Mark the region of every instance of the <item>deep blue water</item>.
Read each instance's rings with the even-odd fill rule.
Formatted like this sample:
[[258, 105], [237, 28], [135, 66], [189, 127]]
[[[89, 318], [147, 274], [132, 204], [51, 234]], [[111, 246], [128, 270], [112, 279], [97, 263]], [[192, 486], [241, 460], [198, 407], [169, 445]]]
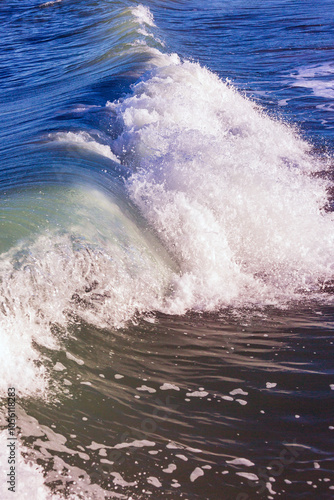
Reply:
[[15, 387], [17, 395], [17, 498], [38, 500], [126, 498], [139, 499], [328, 499], [334, 498], [333, 311], [334, 249], [333, 184], [334, 117], [334, 10], [331, 2], [282, 0], [150, 1], [144, 2], [95, 0], [21, 1], [9, 0], [0, 4], [0, 317], [1, 465], [0, 498], [13, 498], [6, 485], [7, 460], [6, 397], [8, 387]]

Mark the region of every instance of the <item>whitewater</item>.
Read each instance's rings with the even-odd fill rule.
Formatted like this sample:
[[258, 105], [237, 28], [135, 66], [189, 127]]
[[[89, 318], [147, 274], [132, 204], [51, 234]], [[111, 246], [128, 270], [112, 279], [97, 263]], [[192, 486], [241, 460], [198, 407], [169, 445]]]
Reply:
[[[122, 381], [110, 359], [100, 366], [100, 359], [113, 358], [115, 346], [146, 335], [161, 322], [161, 338], [171, 330], [197, 337], [197, 320], [187, 326], [187, 318], [208, 318], [208, 338], [224, 323], [242, 331], [254, 323], [255, 336], [272, 319], [274, 332], [282, 315], [305, 308], [331, 311], [333, 306], [334, 252], [334, 218], [332, 208], [332, 154], [330, 148], [320, 148], [304, 137], [298, 125], [273, 112], [204, 64], [168, 49], [159, 25], [148, 5], [117, 6], [112, 22], [105, 18], [101, 43], [115, 44], [86, 67], [81, 60], [73, 92], [85, 74], [88, 82], [98, 61], [122, 61], [125, 77], [132, 81], [121, 94], [108, 98], [109, 89], [95, 105], [79, 101], [66, 105], [58, 90], [50, 100], [50, 110], [55, 110], [62, 126], [42, 128], [27, 142], [38, 150], [45, 164], [36, 175], [26, 169], [21, 185], [13, 185], [4, 177], [0, 202], [2, 231], [0, 265], [0, 392], [5, 399], [8, 387], [14, 387], [24, 403], [19, 407], [20, 438], [18, 459], [20, 498], [161, 498], [144, 490], [138, 493], [139, 475], [124, 480], [127, 469], [110, 468], [118, 460], [104, 459], [112, 478], [107, 485], [93, 474], [93, 451], [106, 458], [108, 449], [159, 447], [159, 435], [135, 439], [131, 433], [120, 441], [97, 444], [93, 430], [75, 446], [67, 443], [78, 431], [54, 431], [48, 419], [39, 421], [35, 408], [30, 415], [28, 406], [61, 405], [62, 398], [77, 399], [73, 384], [86, 385], [100, 404], [111, 396], [105, 382], [106, 377]], [[234, 401], [245, 407], [249, 390], [242, 375], [232, 375], [234, 384], [224, 396], [217, 388], [207, 391], [206, 367], [195, 388], [187, 377], [178, 382], [167, 362], [160, 374], [137, 380], [131, 360], [141, 357], [141, 348], [123, 362], [131, 383], [125, 393], [114, 398], [131, 409], [127, 391], [152, 394], [166, 390], [182, 393], [185, 401], [204, 400]], [[290, 75], [290, 89], [313, 89], [315, 78], [320, 78], [317, 97], [331, 99], [326, 78], [332, 75], [331, 64], [302, 66]], [[191, 484], [217, 464], [207, 457], [189, 472]], [[65, 0], [37, 5], [41, 16], [48, 16], [51, 10], [65, 8]], [[175, 449], [187, 453], [201, 453], [181, 438]], [[150, 474], [147, 485], [160, 490], [162, 477]], [[184, 489], [184, 498], [200, 498], [201, 492]], [[258, 474], [237, 473], [250, 481], [259, 480]], [[170, 352], [161, 358], [166, 360], [180, 342], [176, 337]], [[205, 498], [218, 498], [218, 485]], [[177, 469], [165, 463], [165, 476]], [[211, 346], [215, 357], [224, 343]], [[150, 363], [149, 359], [139, 362], [145, 372]], [[236, 347], [230, 337], [226, 345], [233, 352]], [[275, 493], [267, 480], [266, 495]], [[264, 352], [268, 344], [263, 344], [253, 352]], [[1, 433], [1, 450], [6, 440], [5, 430]], [[33, 69], [23, 74], [22, 78], [32, 78]], [[247, 466], [247, 458], [232, 464]], [[5, 457], [1, 456], [1, 469], [6, 469]], [[168, 488], [160, 496], [173, 497]], [[270, 350], [277, 345], [276, 332]], [[3, 499], [11, 497], [7, 492], [1, 492]], [[5, 411], [0, 416], [5, 427]], [[144, 356], [152, 354], [150, 345]], [[67, 467], [66, 477], [59, 471]], [[206, 439], [198, 438], [203, 448]], [[237, 358], [231, 365], [240, 366]]]

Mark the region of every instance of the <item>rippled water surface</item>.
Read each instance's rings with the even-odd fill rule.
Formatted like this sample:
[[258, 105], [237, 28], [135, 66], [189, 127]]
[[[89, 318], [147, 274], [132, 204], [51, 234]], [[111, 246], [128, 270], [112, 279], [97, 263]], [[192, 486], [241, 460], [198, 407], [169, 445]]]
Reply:
[[[57, 0], [48, 2], [10, 0], [1, 4], [0, 93], [1, 97], [0, 152], [0, 387], [1, 395], [0, 490], [2, 499], [71, 500], [120, 498], [129, 499], [313, 499], [328, 500], [334, 497], [333, 314], [334, 242], [333, 193], [334, 62], [333, 33], [334, 12], [331, 2], [217, 0], [212, 2], [155, 0], [140, 4], [130, 1]], [[7, 388], [16, 390], [16, 493], [8, 490]]]

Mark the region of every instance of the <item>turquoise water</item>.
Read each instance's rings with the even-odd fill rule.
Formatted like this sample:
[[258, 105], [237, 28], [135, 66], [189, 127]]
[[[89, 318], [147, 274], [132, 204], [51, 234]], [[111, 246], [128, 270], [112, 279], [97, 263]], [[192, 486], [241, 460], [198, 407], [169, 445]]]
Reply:
[[257, 1], [203, 2], [171, 1], [127, 2], [58, 0], [49, 2], [8, 1], [0, 6], [1, 32], [0, 66], [1, 120], [0, 212], [0, 315], [1, 467], [0, 498], [13, 498], [6, 485], [7, 389], [15, 387], [17, 420], [17, 498], [50, 499], [159, 498], [210, 499], [305, 498], [328, 499], [333, 498], [333, 283], [334, 257], [333, 182], [333, 9], [330, 2]]

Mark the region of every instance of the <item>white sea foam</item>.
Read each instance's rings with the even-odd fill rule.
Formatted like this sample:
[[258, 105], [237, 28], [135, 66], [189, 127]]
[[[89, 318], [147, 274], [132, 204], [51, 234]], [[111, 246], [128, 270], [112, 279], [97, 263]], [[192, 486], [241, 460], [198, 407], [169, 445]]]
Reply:
[[138, 392], [139, 391], [141, 391], [145, 392], [145, 391], [150, 393], [154, 393], [157, 391], [153, 388], [145, 385], [141, 385], [143, 386], [137, 387]]
[[53, 0], [42, 4], [39, 6], [40, 8], [49, 7], [55, 4], [60, 3], [63, 1], [61, 0]]
[[255, 464], [249, 460], [245, 458], [234, 458], [236, 459], [228, 460], [227, 459], [226, 463], [234, 465], [244, 465], [249, 467], [250, 466], [254, 466]]
[[172, 464], [169, 464], [167, 468], [161, 470], [164, 472], [167, 473], [173, 473], [177, 468], [177, 466], [176, 465], [171, 463]]
[[165, 383], [159, 388], [162, 390], [171, 390], [180, 391], [180, 389], [177, 385], [169, 383]]
[[334, 64], [332, 63], [326, 62], [324, 63], [318, 64], [305, 67], [299, 69], [298, 71], [298, 75], [303, 78], [310, 78], [334, 75]]
[[80, 131], [78, 132], [58, 132], [53, 134], [49, 134], [49, 139], [54, 141], [71, 145], [78, 146], [83, 149], [87, 150], [108, 158], [118, 163], [120, 163], [119, 159], [117, 158], [108, 145], [102, 144], [94, 140], [87, 132]]
[[291, 75], [294, 79], [293, 86], [308, 88], [312, 90], [315, 95], [329, 99], [334, 99], [334, 63], [321, 63], [323, 64], [318, 64], [300, 68], [296, 73]]
[[243, 395], [248, 395], [248, 392], [247, 392], [240, 388], [237, 388], [229, 392], [233, 396], [238, 394]]
[[[45, 425], [41, 425], [37, 419], [27, 414], [21, 407], [17, 405], [16, 410], [21, 434], [17, 436], [16, 445], [16, 460], [15, 469], [17, 476], [16, 487], [16, 493], [8, 492], [5, 480], [0, 481], [0, 497], [4, 500], [10, 500], [13, 496], [22, 499], [49, 500], [77, 500], [113, 498], [126, 499], [129, 497], [116, 492], [109, 487], [107, 491], [93, 482], [85, 469], [69, 464], [67, 460], [71, 462], [70, 457], [76, 456], [83, 461], [87, 461], [90, 457], [86, 453], [70, 448], [66, 437]], [[8, 466], [6, 453], [0, 453], [0, 470], [4, 473], [8, 471]], [[8, 433], [6, 429], [0, 433], [0, 445], [2, 450], [6, 450], [6, 442], [8, 442]], [[131, 484], [124, 481], [120, 474], [112, 472], [114, 485], [124, 485]], [[34, 445], [28, 448], [24, 444], [25, 438], [34, 439]], [[94, 443], [86, 448], [94, 450], [107, 446]], [[2, 424], [3, 415], [0, 411], [0, 420]], [[44, 465], [37, 465], [37, 461]], [[72, 438], [77, 437], [72, 434]], [[52, 491], [48, 486], [52, 486]]]
[[236, 472], [236, 474], [242, 477], [244, 477], [250, 480], [254, 481], [258, 481], [259, 479], [259, 478], [256, 474], [252, 473], [240, 472]]
[[193, 471], [190, 476], [190, 481], [193, 482], [199, 477], [204, 475], [204, 474], [203, 470], [199, 467], [196, 467]]
[[275, 388], [277, 385], [277, 383], [267, 382], [266, 383], [266, 388]]
[[[45, 485], [45, 472], [42, 467], [33, 461], [23, 457], [27, 455], [31, 454], [30, 450], [23, 445], [19, 439], [16, 442], [16, 454], [15, 471], [16, 475], [15, 486], [15, 493], [7, 489], [9, 485], [4, 478], [5, 474], [9, 472], [9, 466], [7, 462], [8, 457], [5, 452], [0, 453], [0, 469], [4, 475], [0, 483], [0, 494], [2, 500], [10, 500], [14, 497], [20, 498], [20, 500], [29, 500], [33, 498], [35, 500], [64, 500], [63, 494], [54, 493]], [[7, 430], [0, 433], [0, 445], [2, 450], [6, 450], [6, 446], [8, 442]], [[65, 497], [71, 500], [82, 500], [84, 497], [75, 493], [71, 493]], [[95, 485], [92, 490], [101, 494], [103, 490]], [[57, 474], [55, 470], [47, 474], [50, 477]], [[81, 471], [81, 483], [84, 475], [88, 475], [83, 471]], [[74, 467], [72, 473], [75, 473]]]
[[119, 449], [131, 447], [135, 447], [139, 448], [144, 447], [150, 447], [155, 446], [156, 443], [148, 440], [143, 439], [145, 440], [135, 440], [131, 442], [126, 442], [117, 444], [113, 447], [116, 449]]
[[152, 485], [159, 488], [159, 487], [163, 486], [162, 485], [158, 478], [154, 477], [155, 476], [151, 476], [147, 478], [147, 482]]
[[110, 472], [110, 475], [114, 476], [113, 483], [120, 486], [124, 487], [133, 486], [137, 484], [137, 482], [136, 481], [130, 482], [125, 481], [119, 472]]
[[141, 4], [139, 4], [135, 7], [131, 8], [131, 12], [135, 20], [140, 24], [145, 24], [152, 27], [155, 26], [153, 15], [148, 7]]
[[186, 392], [186, 396], [191, 397], [200, 397], [200, 398], [204, 397], [208, 395], [208, 392], [204, 391], [195, 391], [187, 393]]
[[327, 199], [326, 182], [311, 175], [315, 170], [326, 168], [310, 155], [310, 147], [287, 125], [271, 119], [253, 103], [242, 96], [232, 87], [198, 64], [187, 62], [175, 64], [171, 59], [169, 65], [152, 71], [134, 86], [132, 94], [119, 101], [106, 104], [117, 117], [117, 125], [122, 131], [111, 147], [122, 161], [134, 170], [128, 184], [129, 194], [149, 223], [154, 228], [181, 269], [180, 275], [175, 277], [173, 295], [163, 309], [170, 313], [183, 313], [188, 309], [212, 310], [228, 305], [283, 303], [303, 293], [318, 290], [320, 282], [333, 277], [334, 237], [333, 215], [322, 211]]
[[53, 498], [49, 490], [44, 484], [43, 469], [36, 464], [25, 462], [22, 456], [22, 448], [18, 442], [16, 442], [16, 449], [17, 463], [15, 468], [16, 470], [16, 474], [19, 473], [20, 482], [15, 481], [17, 484], [15, 493], [8, 490], [9, 484], [6, 484], [5, 476], [9, 471], [9, 466], [7, 462], [7, 457], [5, 452], [7, 443], [8, 436], [6, 431], [2, 431], [0, 435], [0, 444], [2, 451], [0, 455], [0, 466], [3, 476], [0, 485], [1, 498], [4, 500], [8, 500], [19, 494], [21, 499], [31, 499], [33, 494], [36, 500], [43, 500]]

